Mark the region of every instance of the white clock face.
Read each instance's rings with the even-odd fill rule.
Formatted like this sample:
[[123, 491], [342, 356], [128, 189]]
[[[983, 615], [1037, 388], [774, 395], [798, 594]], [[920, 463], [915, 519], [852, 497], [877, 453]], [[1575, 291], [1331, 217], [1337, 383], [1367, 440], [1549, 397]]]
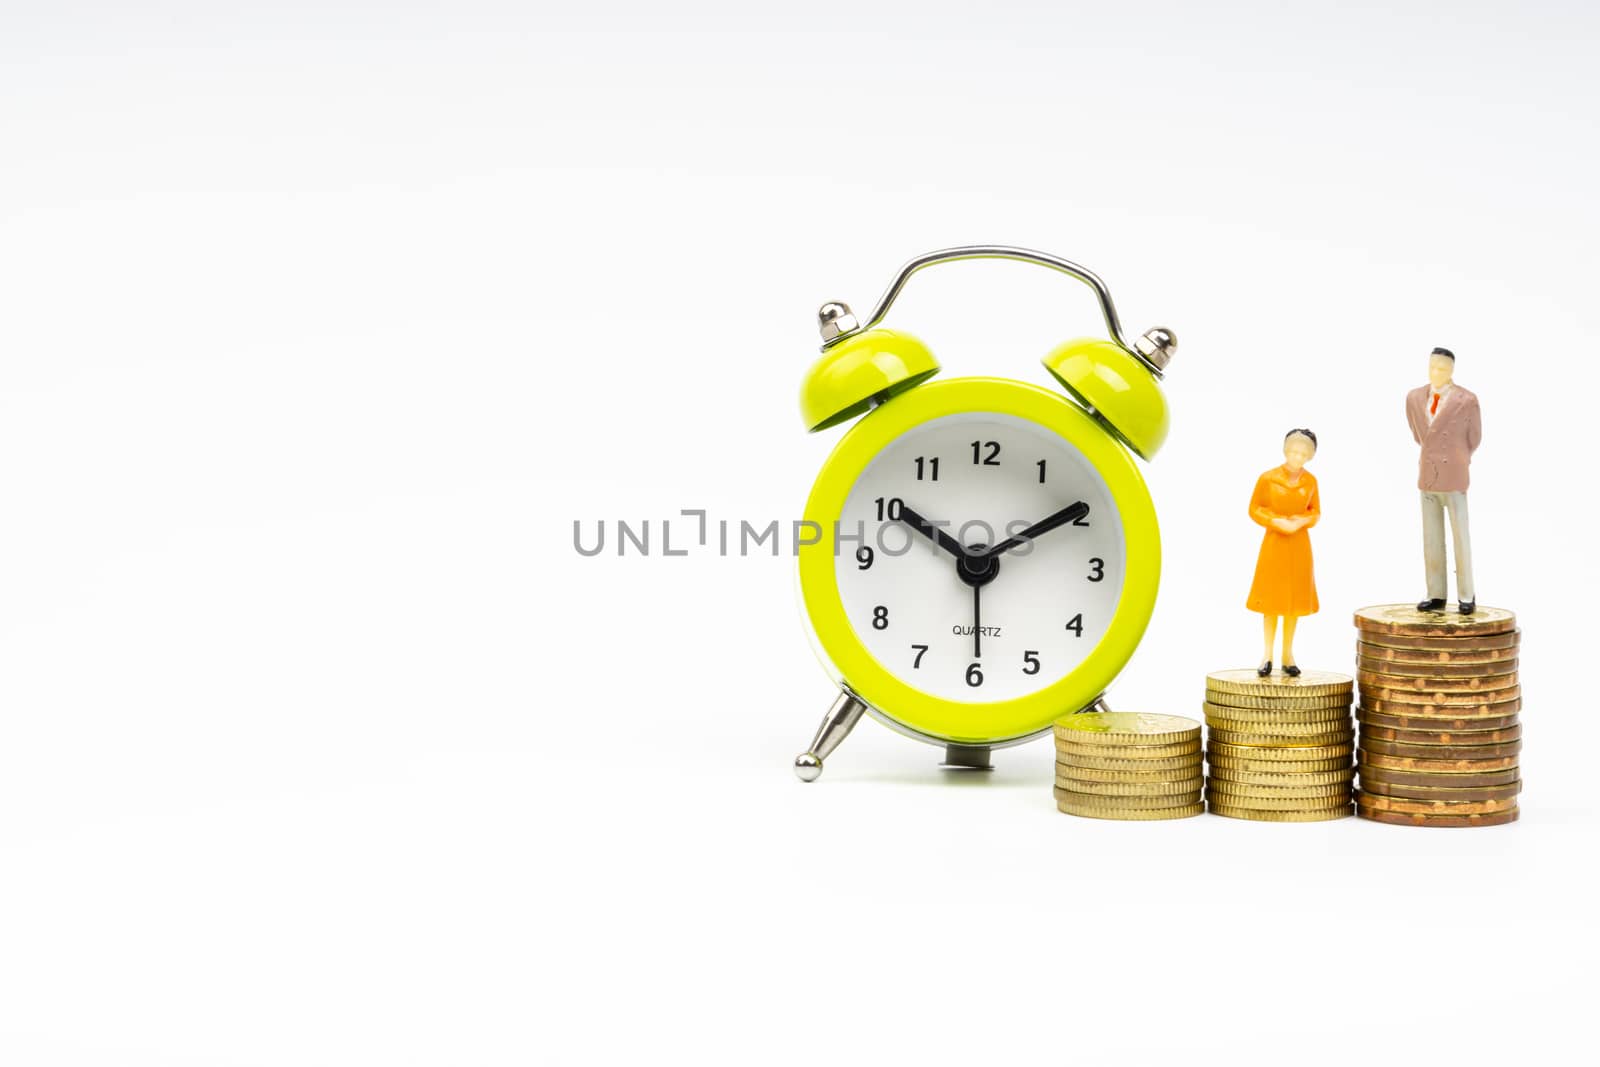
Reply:
[[[840, 548], [835, 566], [843, 607], [858, 637], [881, 665], [917, 690], [951, 701], [985, 703], [1019, 698], [1058, 682], [1083, 662], [1105, 634], [1120, 598], [1127, 564], [1121, 520], [1104, 478], [1068, 440], [1028, 420], [994, 413], [963, 413], [927, 421], [894, 440], [868, 464], [846, 499], [840, 518]], [[952, 548], [999, 545], [1052, 515], [1060, 524], [988, 560], [969, 554], [965, 577]], [[955, 539], [941, 547], [932, 535], [937, 529]], [[1082, 501], [1087, 514], [1064, 511]], [[844, 540], [860, 531], [861, 541]]]

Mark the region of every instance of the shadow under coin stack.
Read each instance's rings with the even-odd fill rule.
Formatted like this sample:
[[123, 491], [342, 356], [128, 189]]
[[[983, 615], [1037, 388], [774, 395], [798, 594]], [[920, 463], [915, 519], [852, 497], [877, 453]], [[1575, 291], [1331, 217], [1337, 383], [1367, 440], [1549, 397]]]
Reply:
[[1313, 822], [1348, 817], [1352, 812], [1353, 777], [1351, 708], [1353, 680], [1347, 675], [1307, 670], [1296, 678], [1275, 674], [1264, 677], [1249, 669], [1209, 673], [1204, 712], [1208, 728], [1207, 757], [1209, 768], [1206, 796], [1211, 813], [1227, 817], [1265, 822]]
[[1394, 824], [1449, 827], [1498, 825], [1515, 821], [1519, 814], [1521, 727], [1517, 660], [1520, 635], [1513, 612], [1481, 607], [1472, 615], [1420, 612], [1410, 605], [1380, 605], [1356, 611], [1360, 722], [1358, 814], [1365, 819]]
[[1159, 820], [1183, 818], [1201, 814], [1202, 757], [1200, 723], [1184, 717], [1141, 713], [1086, 712], [1059, 719], [1054, 728], [1057, 752], [1054, 793], [1060, 812], [1092, 818], [1119, 820]]

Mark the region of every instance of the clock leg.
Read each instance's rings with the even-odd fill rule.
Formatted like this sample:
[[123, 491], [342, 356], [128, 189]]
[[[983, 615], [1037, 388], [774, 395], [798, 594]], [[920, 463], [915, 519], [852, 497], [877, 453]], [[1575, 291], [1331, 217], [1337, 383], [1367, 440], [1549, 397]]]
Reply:
[[839, 745], [855, 726], [866, 709], [866, 705], [847, 691], [842, 691], [839, 697], [829, 709], [808, 750], [794, 760], [794, 772], [800, 780], [807, 782], [816, 780], [822, 772], [824, 759]]
[[990, 760], [991, 748], [987, 746], [948, 744], [945, 749], [945, 758], [941, 765], [942, 769], [964, 771], [990, 771], [994, 768]]

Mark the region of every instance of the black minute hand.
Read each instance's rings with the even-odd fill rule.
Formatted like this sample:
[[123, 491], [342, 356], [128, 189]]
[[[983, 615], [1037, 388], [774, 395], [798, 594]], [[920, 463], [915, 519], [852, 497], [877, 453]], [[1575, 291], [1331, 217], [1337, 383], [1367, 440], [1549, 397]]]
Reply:
[[966, 554], [959, 542], [942, 528], [935, 526], [910, 507], [902, 503], [899, 512], [901, 519], [922, 535], [936, 542], [939, 546], [959, 560]]
[[1007, 539], [981, 553], [982, 557], [997, 556], [1041, 535], [1062, 526], [1073, 522], [1089, 513], [1089, 507], [1085, 501], [1078, 501], [1050, 515], [1029, 527], [1017, 535]]

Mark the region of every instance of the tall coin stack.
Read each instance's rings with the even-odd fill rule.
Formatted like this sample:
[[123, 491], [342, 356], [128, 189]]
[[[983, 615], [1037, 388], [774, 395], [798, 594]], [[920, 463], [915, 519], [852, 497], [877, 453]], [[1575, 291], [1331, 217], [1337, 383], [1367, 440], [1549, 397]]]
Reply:
[[1178, 716], [1138, 713], [1087, 712], [1066, 717], [1054, 725], [1057, 753], [1054, 795], [1060, 812], [1092, 818], [1120, 820], [1157, 820], [1183, 818], [1201, 814], [1202, 757], [1200, 723]]
[[1421, 612], [1411, 605], [1380, 605], [1356, 611], [1360, 730], [1358, 815], [1378, 822], [1428, 826], [1484, 826], [1514, 822], [1519, 814], [1521, 727], [1519, 721], [1521, 697], [1517, 671], [1520, 632], [1512, 611], [1480, 607], [1473, 615]]
[[1208, 675], [1204, 711], [1208, 728], [1207, 755], [1209, 766], [1206, 799], [1214, 815], [1268, 822], [1305, 822], [1330, 820], [1350, 816], [1353, 785], [1351, 704], [1353, 683], [1348, 675], [1308, 670], [1295, 677], [1274, 674], [1263, 677], [1249, 669], [1220, 671]]

